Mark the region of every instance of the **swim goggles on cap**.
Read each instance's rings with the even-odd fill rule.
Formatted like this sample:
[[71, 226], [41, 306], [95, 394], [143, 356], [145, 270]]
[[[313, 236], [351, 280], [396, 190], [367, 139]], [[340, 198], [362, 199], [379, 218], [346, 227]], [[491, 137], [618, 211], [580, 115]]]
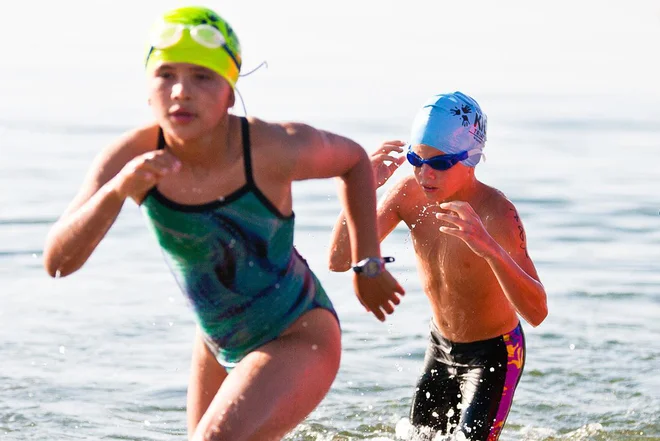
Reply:
[[224, 35], [216, 28], [208, 24], [192, 25], [186, 25], [178, 23], [164, 23], [151, 35], [151, 46], [155, 49], [166, 49], [175, 45], [180, 41], [183, 36], [184, 29], [188, 29], [191, 37], [195, 42], [209, 49], [224, 48], [231, 58], [236, 66], [240, 69], [240, 65], [232, 51], [228, 46]]
[[424, 164], [427, 164], [435, 170], [442, 171], [450, 169], [459, 162], [468, 158], [472, 152], [479, 152], [475, 149], [468, 151], [464, 151], [453, 154], [447, 154], [435, 156], [427, 159], [422, 158], [416, 154], [409, 148], [406, 156], [409, 163], [416, 167], [420, 167]]

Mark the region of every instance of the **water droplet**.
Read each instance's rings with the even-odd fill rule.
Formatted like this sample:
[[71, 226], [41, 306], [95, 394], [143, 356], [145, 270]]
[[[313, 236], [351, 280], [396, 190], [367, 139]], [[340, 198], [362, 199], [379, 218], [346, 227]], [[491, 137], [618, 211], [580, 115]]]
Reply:
[[169, 323], [168, 321], [169, 326], [172, 327], [174, 323], [170, 321]]
[[61, 354], [65, 354], [66, 350], [64, 346], [60, 346], [59, 349], [59, 353]]
[[438, 413], [434, 411], [433, 413], [432, 411], [432, 416], [435, 418], [439, 418], [439, 414]]
[[61, 276], [61, 272], [58, 268], [58, 270], [56, 270], [55, 274], [55, 278], [60, 278]]
[[151, 425], [150, 421], [146, 420], [144, 420], [144, 424], [145, 426], [149, 426]]
[[494, 367], [492, 367], [488, 370], [490, 370], [490, 372], [494, 372], [495, 371]]
[[254, 266], [254, 262], [253, 261], [249, 261], [248, 263], [249, 267], [253, 267]]
[[456, 441], [469, 441], [467, 437], [466, 437], [464, 433], [459, 431], [459, 432], [456, 433], [455, 437]]
[[410, 436], [413, 429], [410, 422], [407, 418], [403, 418], [397, 422], [395, 429], [395, 434], [397, 439], [409, 439]]
[[[280, 284], [278, 283], [276, 283], [275, 286], [276, 289], [279, 289], [280, 288]], [[303, 326], [306, 326], [306, 324], [303, 324]]]
[[33, 253], [32, 256], [33, 258], [37, 258], [37, 254], [35, 253]]
[[226, 197], [222, 196], [218, 198], [218, 201], [222, 202], [226, 199], [224, 198]]
[[570, 344], [569, 347], [570, 350], [574, 350], [575, 349], [575, 345], [574, 344]]
[[429, 399], [430, 399], [431, 394], [429, 393], [431, 392], [426, 392], [426, 398]]
[[303, 323], [302, 321], [302, 326], [304, 327], [308, 327], [308, 322], [304, 321]]
[[318, 349], [318, 345], [314, 344], [312, 346], [312, 350], [316, 351]]

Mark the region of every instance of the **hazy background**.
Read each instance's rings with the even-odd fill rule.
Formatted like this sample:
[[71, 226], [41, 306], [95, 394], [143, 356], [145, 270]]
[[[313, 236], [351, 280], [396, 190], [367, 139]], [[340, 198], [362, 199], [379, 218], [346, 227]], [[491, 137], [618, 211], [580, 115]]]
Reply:
[[[238, 81], [248, 114], [275, 120], [300, 120], [353, 137], [371, 152], [385, 139], [406, 139], [415, 110], [430, 94], [459, 90], [474, 96], [488, 115], [487, 161], [477, 167], [477, 177], [505, 192], [517, 204], [527, 230], [530, 252], [548, 292], [550, 316], [538, 329], [526, 326], [529, 358], [501, 441], [597, 441], [660, 440], [660, 343], [660, 174], [658, 167], [660, 140], [660, 3], [656, 1], [455, 2], [437, 1], [338, 1], [333, 2], [263, 1], [205, 2], [231, 23], [242, 42], [245, 72], [267, 60], [268, 67]], [[45, 234], [74, 194], [93, 156], [122, 132], [150, 120], [144, 88], [144, 44], [150, 23], [160, 12], [186, 2], [126, 0], [82, 2], [6, 1], [2, 4], [0, 68], [0, 438], [8, 440], [47, 439], [175, 440], [185, 438], [185, 397], [193, 320], [136, 208], [129, 202], [104, 242], [81, 271], [63, 280], [48, 279], [40, 264]], [[344, 354], [338, 378], [323, 403], [287, 440], [329, 441], [392, 439], [406, 414], [425, 348], [429, 309], [416, 277], [413, 253], [407, 232], [399, 227], [383, 244], [383, 251], [398, 257], [391, 269], [409, 292], [396, 314], [383, 325], [361, 310], [351, 290], [349, 275], [328, 273], [325, 262], [330, 231], [339, 208], [332, 180], [297, 183], [295, 188], [296, 244], [326, 286], [342, 319]], [[394, 180], [412, 171], [407, 163], [395, 174]]]

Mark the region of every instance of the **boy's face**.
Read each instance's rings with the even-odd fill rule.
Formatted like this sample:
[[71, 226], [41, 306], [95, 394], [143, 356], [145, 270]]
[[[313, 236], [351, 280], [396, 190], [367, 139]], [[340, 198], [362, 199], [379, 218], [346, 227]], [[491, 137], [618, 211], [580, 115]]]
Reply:
[[[428, 199], [432, 201], [443, 201], [449, 199], [462, 188], [465, 184], [469, 183], [474, 175], [474, 169], [459, 162], [447, 170], [435, 170], [429, 164], [424, 164], [420, 167], [413, 167], [415, 179]], [[428, 159], [436, 156], [445, 155], [442, 151], [430, 146], [422, 144], [412, 146], [412, 151], [417, 155], [423, 159]]]
[[181, 139], [189, 139], [197, 137], [213, 127], [226, 115], [228, 108], [233, 105], [234, 96], [232, 88], [225, 79], [212, 70], [197, 65], [184, 63], [163, 63], [154, 69], [149, 78], [149, 101], [158, 123], [166, 130], [175, 134]]

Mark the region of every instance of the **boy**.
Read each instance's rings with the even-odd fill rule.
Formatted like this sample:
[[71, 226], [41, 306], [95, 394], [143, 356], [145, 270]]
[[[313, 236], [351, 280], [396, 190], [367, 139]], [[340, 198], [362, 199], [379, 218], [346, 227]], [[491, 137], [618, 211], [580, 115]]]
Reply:
[[[487, 120], [477, 101], [460, 92], [432, 96], [415, 118], [405, 158], [414, 166], [414, 173], [402, 179], [385, 195], [378, 208], [378, 234], [381, 241], [403, 220], [411, 231], [422, 286], [431, 304], [430, 339], [425, 358], [425, 366], [412, 401], [410, 419], [417, 432], [476, 441], [497, 440], [508, 414], [525, 359], [525, 342], [518, 316], [537, 327], [547, 315], [546, 294], [527, 250], [524, 228], [514, 204], [499, 191], [479, 181], [474, 174], [485, 144]], [[406, 159], [392, 155], [407, 145], [400, 141], [389, 141], [372, 156], [372, 168], [380, 187]], [[338, 219], [331, 242], [330, 269], [334, 271], [349, 270], [351, 245], [343, 213]]]

